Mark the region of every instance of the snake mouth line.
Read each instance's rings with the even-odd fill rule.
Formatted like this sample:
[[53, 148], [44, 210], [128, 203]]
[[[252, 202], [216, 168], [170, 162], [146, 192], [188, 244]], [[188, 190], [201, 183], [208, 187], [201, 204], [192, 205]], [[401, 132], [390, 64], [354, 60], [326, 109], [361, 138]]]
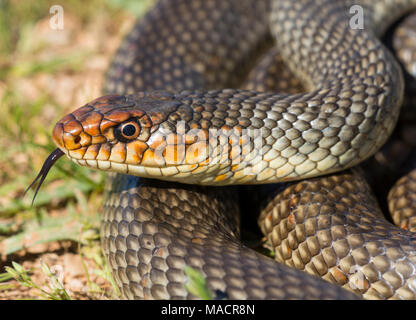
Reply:
[[26, 195], [27, 191], [30, 189], [39, 181], [35, 190], [35, 193], [33, 197], [31, 205], [33, 206], [34, 201], [38, 192], [46, 177], [49, 171], [57, 160], [65, 154], [61, 149], [57, 148], [50, 154], [44, 162], [44, 163], [40, 171], [36, 177], [33, 181], [24, 192], [24, 195]]

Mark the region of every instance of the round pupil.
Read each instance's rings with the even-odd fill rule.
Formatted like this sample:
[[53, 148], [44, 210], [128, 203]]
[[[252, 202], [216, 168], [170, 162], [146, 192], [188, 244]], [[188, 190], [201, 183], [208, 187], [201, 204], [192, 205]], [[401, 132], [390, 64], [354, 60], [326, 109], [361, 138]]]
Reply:
[[124, 126], [122, 130], [123, 134], [126, 136], [133, 136], [136, 132], [136, 127], [134, 126], [135, 125], [129, 124], [125, 126]]

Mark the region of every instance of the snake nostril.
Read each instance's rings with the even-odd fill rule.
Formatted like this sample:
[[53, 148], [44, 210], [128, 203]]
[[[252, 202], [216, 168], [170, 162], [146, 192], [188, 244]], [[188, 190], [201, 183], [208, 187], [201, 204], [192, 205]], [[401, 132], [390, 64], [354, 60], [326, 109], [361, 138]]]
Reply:
[[80, 136], [76, 136], [74, 139], [74, 143], [78, 144], [79, 142], [80, 144], [81, 138]]

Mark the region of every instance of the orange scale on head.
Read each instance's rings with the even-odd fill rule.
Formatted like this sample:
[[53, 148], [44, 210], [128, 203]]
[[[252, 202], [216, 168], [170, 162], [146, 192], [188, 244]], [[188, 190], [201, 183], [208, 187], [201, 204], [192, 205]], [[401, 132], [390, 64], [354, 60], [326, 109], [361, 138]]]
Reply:
[[126, 147], [125, 143], [123, 143], [119, 142], [113, 146], [111, 150], [111, 154], [109, 160], [118, 163], [124, 163], [126, 158]]
[[108, 114], [106, 113], [111, 113], [113, 110], [117, 108], [117, 106], [110, 104], [100, 104], [96, 109], [104, 115]]
[[111, 100], [117, 99], [122, 97], [122, 96], [115, 94], [109, 94], [111, 95], [107, 95], [99, 97], [95, 99], [90, 102], [89, 101], [89, 105], [104, 104], [106, 104]]
[[150, 115], [150, 121], [154, 124], [159, 124], [165, 120], [166, 118], [167, 117], [163, 114], [156, 112], [151, 112]]
[[125, 121], [131, 117], [130, 112], [123, 111], [119, 110], [115, 110], [110, 113], [105, 114], [105, 118], [111, 121], [115, 122], [120, 123]]
[[65, 149], [72, 150], [77, 149], [81, 147], [80, 139], [74, 137], [72, 134], [63, 132], [62, 137]]
[[185, 161], [186, 164], [197, 164], [206, 160], [209, 154], [208, 144], [206, 142], [202, 141], [201, 141], [188, 146], [186, 150]]
[[52, 134], [52, 138], [55, 143], [58, 147], [62, 148], [64, 147], [63, 134], [64, 133], [63, 129], [63, 125], [62, 123], [58, 123], [53, 130]]
[[111, 128], [105, 133], [105, 137], [106, 137], [108, 141], [114, 141], [115, 139], [114, 132], [113, 128]]
[[144, 115], [140, 118], [140, 125], [143, 127], [149, 128], [153, 126], [153, 122], [151, 118], [146, 114]]
[[119, 108], [119, 104], [123, 104], [126, 102], [126, 98], [123, 96], [115, 95], [111, 95], [113, 96], [107, 96], [101, 97], [95, 100], [95, 102], [88, 104], [94, 107], [94, 109], [98, 109], [103, 112], [102, 110], [111, 110]]
[[147, 142], [151, 136], [150, 129], [151, 128], [141, 127], [140, 130], [140, 132], [137, 138], [137, 139], [142, 141]]
[[165, 165], [166, 163], [161, 151], [156, 151], [149, 149], [147, 149], [144, 153], [142, 158], [141, 165], [151, 167], [161, 167]]
[[101, 133], [104, 133], [107, 129], [118, 125], [119, 123], [105, 118], [101, 121], [100, 125], [100, 129]]
[[76, 135], [80, 134], [82, 132], [83, 128], [79, 121], [75, 120], [71, 120], [67, 122], [63, 125], [64, 132], [71, 133], [71, 134]]
[[63, 124], [69, 121], [74, 120], [75, 120], [75, 116], [71, 113], [69, 114], [68, 114], [61, 119], [60, 118], [59, 123]]
[[140, 109], [134, 108], [130, 108], [129, 111], [130, 117], [135, 117], [139, 118], [141, 117], [145, 117], [147, 116], [144, 111], [143, 111]]
[[80, 139], [79, 143], [83, 146], [88, 146], [91, 142], [91, 136], [84, 132], [82, 132], [77, 136], [81, 138]]
[[148, 141], [147, 142], [148, 146], [153, 150], [162, 148], [166, 146], [165, 136], [164, 135], [155, 133], [156, 134], [151, 135]]
[[96, 158], [98, 160], [108, 160], [110, 156], [111, 152], [111, 148], [109, 144], [105, 143], [106, 144], [102, 144], [100, 149]]
[[72, 114], [75, 118], [79, 118], [86, 114], [87, 113], [93, 111], [94, 109], [93, 107], [86, 105], [74, 111]]
[[182, 164], [184, 160], [186, 152], [185, 151], [185, 145], [181, 144], [177, 145], [168, 145], [163, 151], [163, 156], [165, 160], [167, 165], [169, 165]]
[[103, 117], [101, 113], [97, 112], [91, 112], [85, 117], [81, 120], [81, 122], [85, 132], [92, 136], [96, 136], [100, 134], [99, 126]]
[[195, 143], [199, 141], [205, 141], [207, 140], [209, 135], [207, 130], [199, 129], [192, 129], [186, 133], [185, 136], [185, 144], [190, 144]]
[[69, 150], [69, 156], [76, 159], [83, 159], [83, 157], [87, 149], [87, 147], [83, 147], [75, 150]]
[[85, 153], [83, 157], [84, 160], [95, 160], [97, 157], [99, 152], [100, 146], [98, 145], [91, 145], [87, 147], [87, 151]]
[[105, 137], [101, 135], [95, 135], [97, 136], [93, 136], [91, 140], [91, 144], [102, 144], [106, 143], [107, 140], [106, 137]]
[[126, 146], [127, 151], [126, 162], [128, 164], [135, 164], [137, 165], [141, 163], [143, 157], [145, 152], [148, 148], [148, 146], [144, 143], [140, 141], [136, 140], [135, 141], [129, 142]]

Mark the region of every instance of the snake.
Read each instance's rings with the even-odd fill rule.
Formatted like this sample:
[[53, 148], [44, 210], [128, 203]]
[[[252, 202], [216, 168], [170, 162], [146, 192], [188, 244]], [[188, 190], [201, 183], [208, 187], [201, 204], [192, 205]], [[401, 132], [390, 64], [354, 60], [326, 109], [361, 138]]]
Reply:
[[[40, 179], [39, 187], [56, 160], [65, 155], [77, 164], [98, 170], [109, 171], [102, 214], [101, 243], [116, 282], [124, 299], [199, 299], [185, 287], [189, 280], [185, 268], [190, 267], [200, 272], [212, 296], [221, 299], [416, 299], [416, 235], [408, 228], [399, 228], [386, 220], [358, 165], [376, 153], [387, 140], [396, 125], [403, 100], [404, 80], [401, 66], [379, 39], [391, 24], [416, 7], [413, 0], [298, 0], [159, 0], [123, 40], [107, 72], [102, 95], [59, 120], [53, 129], [52, 138], [58, 148], [48, 157], [34, 183]], [[258, 188], [260, 196], [258, 222], [268, 245], [274, 252], [274, 260], [242, 244], [238, 200], [255, 201], [256, 195], [251, 188]], [[416, 181], [415, 175], [400, 181], [390, 195], [393, 200], [405, 194]], [[410, 219], [400, 199], [392, 208]], [[240, 185], [250, 185], [243, 200], [238, 191]], [[353, 23], [361, 11], [362, 26]], [[283, 61], [287, 69], [270, 66]], [[293, 75], [290, 86], [285, 79], [287, 74]]]

